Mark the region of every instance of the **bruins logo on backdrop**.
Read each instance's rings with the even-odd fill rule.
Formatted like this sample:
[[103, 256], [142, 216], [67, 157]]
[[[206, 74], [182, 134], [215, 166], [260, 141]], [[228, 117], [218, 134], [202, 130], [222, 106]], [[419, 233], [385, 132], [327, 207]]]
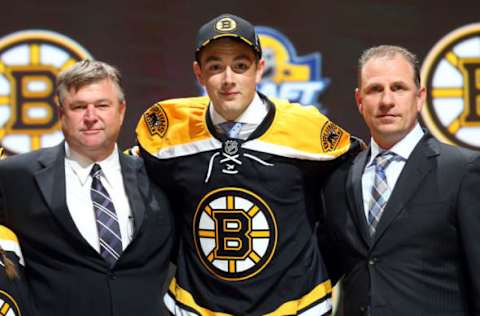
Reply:
[[16, 153], [20, 153], [56, 144], [63, 139], [58, 120], [54, 95], [56, 74], [67, 67], [82, 59], [91, 58], [90, 54], [76, 42], [60, 34], [48, 31], [38, 30], [15, 32], [0, 39], [0, 137], [2, 146], [9, 151]]
[[437, 43], [429, 53], [422, 67], [422, 78], [427, 88], [427, 101], [422, 111], [422, 117], [426, 125], [435, 137], [445, 142], [473, 149], [480, 150], [480, 22], [462, 27], [448, 34]]
[[17, 303], [7, 292], [0, 290], [0, 316], [21, 316], [21, 314]]
[[307, 105], [314, 105], [324, 112], [324, 109], [319, 102], [318, 97], [323, 93], [330, 83], [330, 79], [321, 76], [321, 57], [320, 53], [314, 53], [304, 56], [298, 56], [294, 47], [287, 37], [274, 29], [267, 27], [256, 27], [262, 48], [266, 65], [263, 78], [258, 87], [260, 91], [269, 96], [285, 99]]
[[156, 134], [162, 137], [166, 134], [168, 127], [168, 119], [166, 113], [160, 105], [155, 105], [147, 110], [147, 111], [144, 115], [144, 119], [150, 132], [152, 135]]
[[277, 228], [274, 216], [268, 205], [258, 196], [252, 192], [239, 188], [221, 188], [208, 193], [201, 201], [198, 206], [194, 218], [194, 237], [197, 253], [206, 269], [217, 277], [225, 280], [234, 281], [248, 279], [259, 273], [270, 261], [275, 251], [277, 240]]
[[342, 129], [341, 129], [331, 121], [327, 121], [323, 126], [321, 130], [321, 142], [323, 151], [328, 152], [335, 150], [340, 140], [343, 133]]

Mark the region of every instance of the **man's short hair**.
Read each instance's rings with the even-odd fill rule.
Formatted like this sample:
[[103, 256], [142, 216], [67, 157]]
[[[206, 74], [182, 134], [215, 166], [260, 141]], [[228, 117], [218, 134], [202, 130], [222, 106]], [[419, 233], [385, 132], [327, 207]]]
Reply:
[[392, 58], [398, 55], [404, 57], [407, 62], [411, 65], [414, 71], [414, 81], [418, 89], [420, 86], [420, 74], [419, 63], [418, 59], [416, 55], [404, 48], [399, 46], [389, 45], [380, 45], [368, 49], [363, 52], [360, 57], [358, 61], [358, 87], [362, 86], [361, 85], [361, 74], [362, 70], [365, 65], [370, 59], [383, 57]]
[[56, 82], [56, 92], [60, 107], [63, 103], [65, 94], [72, 89], [76, 91], [85, 86], [106, 79], [111, 80], [118, 92], [118, 98], [120, 102], [125, 102], [125, 95], [122, 88], [120, 72], [116, 68], [101, 61], [87, 60], [83, 60], [64, 70], [58, 74]]

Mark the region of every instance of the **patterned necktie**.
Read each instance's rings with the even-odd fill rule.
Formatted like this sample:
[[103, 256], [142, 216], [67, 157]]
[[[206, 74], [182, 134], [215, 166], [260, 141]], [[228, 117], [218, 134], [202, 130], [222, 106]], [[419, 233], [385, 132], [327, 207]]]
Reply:
[[381, 217], [386, 204], [391, 194], [391, 190], [388, 185], [385, 173], [385, 171], [389, 164], [395, 160], [397, 160], [401, 157], [392, 152], [386, 151], [378, 155], [377, 155], [372, 164], [375, 166], [375, 176], [371, 194], [371, 199], [370, 206], [368, 214], [368, 219], [370, 235], [372, 236], [375, 234], [376, 228]]
[[102, 172], [101, 168], [98, 164], [94, 164], [90, 173], [92, 177], [91, 198], [96, 218], [97, 230], [98, 230], [100, 246], [100, 253], [109, 264], [111, 268], [121, 255], [123, 250], [120, 230], [117, 215], [112, 201], [107, 191], [101, 182], [101, 178]]
[[239, 135], [242, 127], [244, 124], [245, 123], [237, 122], [226, 121], [226, 122], [219, 124], [219, 125], [226, 135], [230, 138], [238, 138]]

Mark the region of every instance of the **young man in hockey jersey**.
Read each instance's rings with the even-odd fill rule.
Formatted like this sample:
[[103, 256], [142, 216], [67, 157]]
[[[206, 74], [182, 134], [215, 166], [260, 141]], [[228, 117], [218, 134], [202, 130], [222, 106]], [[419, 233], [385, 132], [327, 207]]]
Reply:
[[198, 32], [193, 70], [200, 84], [206, 88], [208, 97], [201, 97], [169, 100], [157, 103], [145, 112], [137, 127], [138, 142], [150, 176], [167, 191], [178, 220], [180, 240], [176, 275], [164, 300], [171, 313], [177, 315], [327, 315], [331, 309], [331, 288], [315, 238], [314, 230], [318, 201], [318, 184], [333, 165], [332, 161], [349, 150], [351, 137], [313, 107], [304, 107], [284, 101], [270, 99], [256, 91], [256, 84], [260, 81], [264, 67], [261, 47], [254, 27], [242, 18], [227, 14], [218, 17], [205, 24]]

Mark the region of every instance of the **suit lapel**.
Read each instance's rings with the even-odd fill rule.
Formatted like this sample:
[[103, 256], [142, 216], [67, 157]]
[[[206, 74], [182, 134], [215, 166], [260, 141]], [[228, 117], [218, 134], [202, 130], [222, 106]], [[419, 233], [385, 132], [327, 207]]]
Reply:
[[87, 246], [88, 244], [81, 235], [72, 218], [68, 210], [66, 199], [65, 170], [65, 160], [64, 144], [63, 142], [59, 145], [45, 150], [41, 152], [38, 161], [40, 168], [34, 175], [38, 188], [42, 195], [51, 212], [62, 228], [66, 230], [68, 234]]
[[381, 237], [399, 214], [403, 211], [406, 204], [414, 195], [425, 176], [429, 173], [433, 166], [431, 162], [431, 158], [439, 154], [439, 150], [431, 135], [426, 134], [418, 144], [410, 156], [403, 169], [388, 201], [384, 211], [376, 229], [373, 246]]
[[122, 153], [119, 153], [121, 169], [122, 169], [122, 175], [126, 193], [128, 198], [134, 221], [133, 223], [135, 232], [134, 237], [136, 236], [143, 223], [145, 212], [145, 202], [144, 196], [147, 196], [143, 191], [146, 185], [140, 186], [139, 183], [139, 178], [142, 176], [140, 172], [141, 170], [141, 164], [136, 163], [132, 160], [137, 158], [127, 157]]
[[354, 159], [352, 168], [350, 170], [347, 180], [347, 198], [350, 206], [349, 209], [356, 226], [366, 245], [370, 244], [370, 238], [368, 230], [368, 224], [365, 217], [362, 192], [362, 176], [364, 168], [367, 162], [369, 150], [364, 150]]

